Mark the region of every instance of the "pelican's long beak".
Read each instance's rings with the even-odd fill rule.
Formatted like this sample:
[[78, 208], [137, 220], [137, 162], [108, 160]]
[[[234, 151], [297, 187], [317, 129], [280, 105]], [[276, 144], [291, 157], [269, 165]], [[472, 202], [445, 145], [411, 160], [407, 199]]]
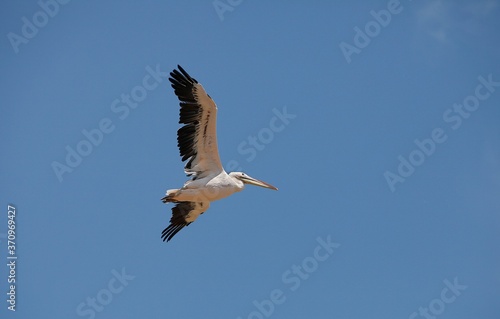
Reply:
[[249, 184], [262, 187], [264, 188], [268, 188], [274, 190], [279, 190], [275, 186], [251, 177], [247, 175], [244, 175], [246, 176], [240, 178], [243, 183]]

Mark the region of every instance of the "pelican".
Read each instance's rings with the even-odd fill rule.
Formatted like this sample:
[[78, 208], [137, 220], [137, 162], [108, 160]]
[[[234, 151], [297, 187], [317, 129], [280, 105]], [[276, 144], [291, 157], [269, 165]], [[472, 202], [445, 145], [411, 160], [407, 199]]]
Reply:
[[178, 69], [174, 69], [170, 74], [169, 80], [174, 91], [180, 102], [180, 118], [179, 123], [184, 125], [178, 130], [177, 135], [178, 146], [182, 162], [187, 161], [184, 168], [185, 173], [192, 178], [179, 189], [171, 189], [166, 191], [166, 196], [161, 199], [165, 203], [174, 203], [170, 225], [163, 230], [161, 238], [168, 242], [183, 228], [193, 222], [210, 207], [210, 203], [229, 196], [244, 189], [245, 183], [274, 190], [278, 189], [267, 183], [254, 178], [242, 172], [234, 172], [226, 173], [221, 163], [218, 151], [216, 129], [217, 106], [198, 81], [191, 77], [179, 64]]

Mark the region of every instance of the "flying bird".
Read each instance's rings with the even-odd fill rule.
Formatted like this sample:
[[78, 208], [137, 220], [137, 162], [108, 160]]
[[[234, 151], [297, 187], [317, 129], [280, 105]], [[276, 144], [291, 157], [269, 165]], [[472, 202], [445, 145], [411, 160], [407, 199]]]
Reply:
[[174, 91], [180, 102], [180, 118], [179, 123], [184, 125], [177, 132], [178, 147], [183, 162], [187, 161], [184, 168], [185, 173], [192, 178], [179, 189], [171, 189], [166, 191], [166, 196], [161, 199], [165, 203], [174, 203], [170, 225], [163, 230], [161, 238], [167, 242], [183, 228], [193, 222], [210, 207], [211, 202], [224, 198], [244, 189], [245, 183], [270, 189], [277, 190], [277, 188], [267, 183], [251, 177], [243, 172], [233, 172], [227, 173], [222, 166], [218, 151], [216, 129], [217, 106], [198, 81], [191, 77], [179, 64], [178, 69], [174, 69], [170, 74], [169, 80]]

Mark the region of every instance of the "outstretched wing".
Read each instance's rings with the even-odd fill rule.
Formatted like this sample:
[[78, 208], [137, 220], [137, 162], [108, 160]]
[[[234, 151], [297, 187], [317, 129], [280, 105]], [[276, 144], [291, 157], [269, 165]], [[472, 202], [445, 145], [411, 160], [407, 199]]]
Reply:
[[179, 123], [184, 125], [178, 131], [178, 145], [183, 162], [188, 160], [185, 166], [185, 171], [189, 176], [193, 175], [196, 179], [212, 173], [217, 173], [223, 171], [218, 151], [216, 131], [216, 123], [217, 107], [215, 103], [200, 84], [185, 71], [182, 67], [178, 65], [178, 70], [174, 69], [171, 73], [169, 79], [176, 94], [180, 102], [180, 118]]
[[172, 209], [172, 216], [170, 220], [170, 225], [162, 231], [162, 236], [163, 241], [170, 241], [173, 237], [176, 234], [183, 228], [191, 223], [198, 218], [198, 216], [204, 212], [208, 207], [209, 203], [199, 202], [178, 202]]

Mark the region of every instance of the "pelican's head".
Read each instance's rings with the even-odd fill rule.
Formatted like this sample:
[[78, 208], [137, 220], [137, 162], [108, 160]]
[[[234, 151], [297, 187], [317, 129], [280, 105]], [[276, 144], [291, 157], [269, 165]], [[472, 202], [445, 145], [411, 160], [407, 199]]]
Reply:
[[228, 174], [230, 175], [229, 176], [245, 184], [249, 184], [275, 190], [279, 189], [267, 183], [251, 177], [248, 175], [242, 172], [232, 172]]

